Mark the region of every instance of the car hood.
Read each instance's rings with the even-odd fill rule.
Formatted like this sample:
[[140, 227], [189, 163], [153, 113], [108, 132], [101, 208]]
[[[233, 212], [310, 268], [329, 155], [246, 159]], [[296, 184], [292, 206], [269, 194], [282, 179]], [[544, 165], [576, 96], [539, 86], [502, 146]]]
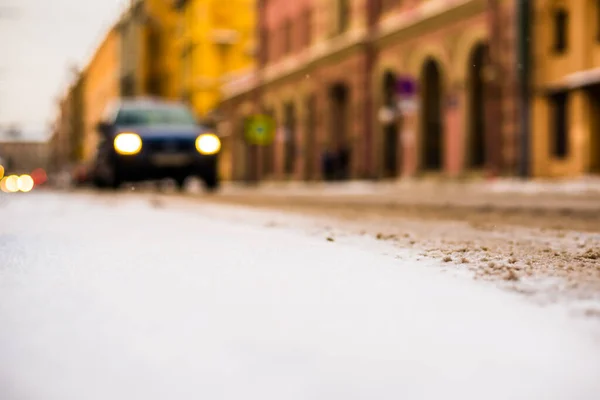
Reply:
[[181, 139], [187, 138], [194, 139], [200, 134], [209, 131], [205, 128], [200, 126], [195, 126], [185, 125], [181, 126], [173, 125], [164, 125], [162, 126], [139, 126], [119, 127], [116, 133], [131, 132], [137, 133], [137, 134], [144, 139], [180, 138]]

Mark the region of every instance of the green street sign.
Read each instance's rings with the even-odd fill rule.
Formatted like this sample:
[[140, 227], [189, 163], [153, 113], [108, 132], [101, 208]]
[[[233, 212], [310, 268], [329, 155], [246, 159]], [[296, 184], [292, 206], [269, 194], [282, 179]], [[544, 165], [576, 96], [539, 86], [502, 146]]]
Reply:
[[265, 146], [270, 144], [273, 142], [275, 134], [275, 123], [273, 119], [266, 115], [256, 115], [249, 118], [246, 123], [245, 130], [245, 137], [248, 142], [255, 145]]

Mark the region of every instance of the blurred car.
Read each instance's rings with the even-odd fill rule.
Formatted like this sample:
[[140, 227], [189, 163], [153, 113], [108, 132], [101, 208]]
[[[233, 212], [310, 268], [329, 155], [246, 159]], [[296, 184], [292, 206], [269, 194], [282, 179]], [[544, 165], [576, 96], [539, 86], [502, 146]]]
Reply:
[[208, 190], [212, 191], [218, 189], [219, 181], [217, 164], [221, 146], [220, 138], [207, 127], [198, 124], [191, 110], [184, 104], [159, 100], [139, 99], [119, 101], [108, 109], [104, 118], [96, 127], [101, 137], [93, 168], [93, 182], [98, 187], [118, 188], [122, 182], [136, 182], [172, 178], [182, 190], [187, 179], [192, 176], [200, 178]]

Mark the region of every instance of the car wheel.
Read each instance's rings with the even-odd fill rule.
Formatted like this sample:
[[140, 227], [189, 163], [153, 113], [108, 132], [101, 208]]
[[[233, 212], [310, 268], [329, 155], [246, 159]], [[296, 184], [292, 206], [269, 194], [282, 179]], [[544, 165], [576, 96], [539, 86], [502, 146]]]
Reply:
[[109, 187], [111, 190], [115, 191], [119, 189], [122, 183], [121, 181], [115, 179], [114, 178]]
[[203, 176], [203, 180], [205, 188], [208, 192], [214, 192], [218, 190], [220, 186], [220, 182], [217, 174], [216, 173]]
[[105, 182], [101, 179], [97, 177], [96, 176], [93, 180], [93, 184], [95, 188], [99, 189], [103, 189], [107, 187], [106, 186]]
[[185, 187], [187, 176], [183, 175], [185, 176], [180, 176], [175, 178], [175, 182], [177, 187], [177, 190], [181, 192], [184, 192], [186, 187]]
[[111, 190], [118, 190], [123, 182], [121, 175], [115, 166], [114, 165], [110, 167], [110, 180], [108, 186]]

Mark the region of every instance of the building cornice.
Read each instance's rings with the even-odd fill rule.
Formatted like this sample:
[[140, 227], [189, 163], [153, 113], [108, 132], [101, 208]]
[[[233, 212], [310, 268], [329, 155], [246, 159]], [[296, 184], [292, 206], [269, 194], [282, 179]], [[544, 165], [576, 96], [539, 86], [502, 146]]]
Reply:
[[427, 2], [412, 9], [401, 13], [391, 15], [379, 22], [373, 37], [374, 42], [380, 47], [385, 46], [388, 42], [416, 36], [432, 27], [449, 24], [463, 17], [474, 15], [485, 10], [487, 6], [486, 0], [439, 0]]
[[[278, 62], [266, 66], [261, 72], [262, 76], [260, 84], [267, 85], [274, 83], [289, 76], [300, 73], [317, 65], [328, 61], [332, 58], [342, 55], [355, 49], [364, 44], [368, 36], [366, 29], [355, 29], [344, 34], [315, 44], [301, 53], [297, 53]], [[242, 94], [245, 91], [249, 91], [254, 89], [258, 83], [258, 77], [252, 78], [243, 78], [244, 83], [238, 82], [234, 83], [239, 89], [226, 89], [224, 94], [226, 99]]]
[[344, 34], [318, 42], [304, 51], [275, 63], [269, 64], [260, 71], [262, 75], [260, 82], [256, 76], [252, 78], [248, 77], [233, 84], [224, 91], [225, 100], [241, 95], [254, 89], [258, 85], [268, 85], [329, 61], [333, 58], [342, 56], [362, 47], [370, 41], [380, 46], [389, 41], [412, 35], [424, 28], [428, 28], [431, 23], [448, 23], [458, 15], [468, 15], [485, 10], [486, 0], [433, 0], [418, 6], [411, 10], [392, 15], [380, 21], [372, 34], [364, 27], [352, 29]]

